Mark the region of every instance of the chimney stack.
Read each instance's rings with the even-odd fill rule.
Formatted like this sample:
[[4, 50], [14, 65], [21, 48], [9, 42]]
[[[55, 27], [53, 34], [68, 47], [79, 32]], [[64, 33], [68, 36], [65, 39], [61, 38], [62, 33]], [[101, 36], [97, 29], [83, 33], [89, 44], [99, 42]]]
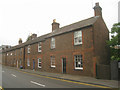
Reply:
[[101, 16], [102, 18], [102, 9], [99, 5], [99, 2], [97, 2], [96, 4], [95, 2], [95, 6], [94, 9], [93, 7], [94, 11], [95, 16]]
[[22, 44], [22, 40], [23, 39], [19, 38], [19, 42], [17, 43]]
[[54, 19], [52, 25], [52, 32], [57, 29], [58, 29], [60, 24], [56, 22], [56, 19]]
[[32, 40], [36, 38], [37, 36], [37, 34], [32, 34], [31, 36]]

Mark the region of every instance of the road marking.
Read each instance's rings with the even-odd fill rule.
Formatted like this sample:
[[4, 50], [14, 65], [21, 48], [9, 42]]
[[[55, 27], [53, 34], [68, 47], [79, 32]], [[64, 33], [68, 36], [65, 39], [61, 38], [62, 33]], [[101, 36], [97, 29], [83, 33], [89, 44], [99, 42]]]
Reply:
[[41, 77], [52, 79], [66, 82], [74, 83], [84, 85], [96, 87], [103, 88], [109, 88], [110, 90], [111, 87], [99, 85], [91, 84], [79, 82], [72, 81], [68, 80], [62, 79], [51, 77], [39, 75], [27, 72], [22, 71], [18, 71], [20, 72], [32, 75], [36, 76]]
[[37, 83], [38, 82], [30, 81], [32, 83], [40, 86], [45, 87], [45, 85]]
[[13, 74], [12, 74], [11, 75], [15, 77], [17, 76]]

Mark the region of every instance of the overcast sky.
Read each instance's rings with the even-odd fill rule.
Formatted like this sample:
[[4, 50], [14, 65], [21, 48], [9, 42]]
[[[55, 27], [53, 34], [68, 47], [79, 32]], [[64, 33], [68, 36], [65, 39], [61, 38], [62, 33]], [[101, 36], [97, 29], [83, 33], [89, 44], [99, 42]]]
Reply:
[[53, 21], [53, 19], [56, 19], [56, 22], [60, 23], [60, 27], [61, 27], [86, 19], [91, 17], [94, 16], [94, 12], [93, 7], [94, 7], [96, 2], [100, 2], [99, 3], [102, 8], [102, 12], [104, 20], [109, 30], [110, 31], [113, 24], [118, 22], [118, 1], [120, 1], [120, 0], [0, 0], [0, 45], [11, 45], [13, 46], [18, 44], [19, 37], [20, 39], [21, 37], [24, 43], [26, 40], [26, 39], [30, 33], [36, 33], [38, 36], [43, 35], [52, 31], [51, 25]]

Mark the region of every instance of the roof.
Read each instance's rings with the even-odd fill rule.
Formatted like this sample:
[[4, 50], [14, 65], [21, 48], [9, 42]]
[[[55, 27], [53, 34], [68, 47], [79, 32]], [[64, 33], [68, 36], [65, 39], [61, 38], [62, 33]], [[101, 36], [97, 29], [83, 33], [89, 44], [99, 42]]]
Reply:
[[43, 41], [47, 38], [58, 35], [69, 32], [82, 28], [89, 26], [94, 24], [99, 17], [100, 16], [95, 16], [90, 18], [74, 23], [63, 27], [62, 27], [58, 29], [53, 32], [43, 35], [34, 39], [35, 40], [30, 40], [26, 42], [19, 45], [18, 45], [4, 51], [9, 51], [14, 49], [21, 48], [28, 45], [42, 41]]
[[77, 29], [78, 29], [89, 26], [94, 24], [99, 17], [100, 16], [94, 16], [96, 17], [92, 17], [78, 22], [68, 25], [58, 29], [59, 30], [56, 30], [49, 35], [48, 37], [50, 37], [61, 34], [65, 33], [76, 30]]

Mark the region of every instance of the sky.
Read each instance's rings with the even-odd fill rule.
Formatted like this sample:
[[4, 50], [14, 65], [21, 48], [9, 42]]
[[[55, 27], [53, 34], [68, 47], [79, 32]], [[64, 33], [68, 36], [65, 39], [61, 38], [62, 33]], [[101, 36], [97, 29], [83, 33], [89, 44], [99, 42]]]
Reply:
[[52, 31], [52, 27], [51, 25], [53, 21], [53, 19], [56, 19], [56, 22], [60, 23], [60, 27], [61, 27], [77, 22], [94, 16], [94, 12], [93, 7], [94, 7], [96, 2], [100, 2], [99, 3], [102, 8], [102, 12], [103, 18], [110, 32], [113, 24], [118, 22], [118, 3], [120, 0], [0, 0], [0, 45], [10, 45], [14, 46], [18, 44], [19, 37], [20, 38], [22, 38], [23, 42], [25, 42], [27, 38], [31, 33], [36, 33], [38, 37], [39, 36], [49, 33]]

